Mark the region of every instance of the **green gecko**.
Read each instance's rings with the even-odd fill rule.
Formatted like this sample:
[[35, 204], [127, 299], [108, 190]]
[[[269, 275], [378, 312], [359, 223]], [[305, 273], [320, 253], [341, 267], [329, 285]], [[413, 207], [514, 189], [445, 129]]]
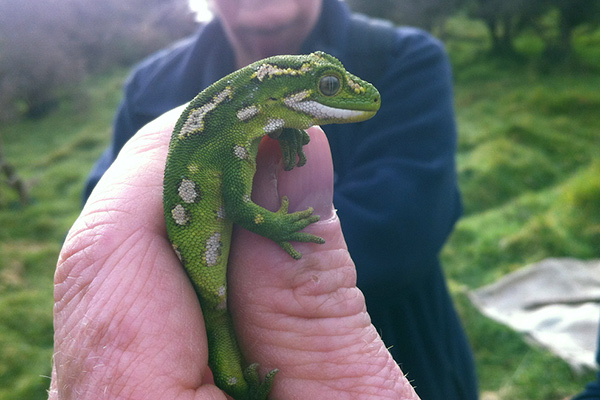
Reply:
[[238, 345], [227, 303], [227, 280], [226, 275], [233, 223], [273, 240], [295, 260], [302, 255], [291, 246], [290, 241], [324, 243], [321, 237], [299, 231], [320, 219], [311, 209], [288, 214], [288, 199], [283, 196], [279, 211], [272, 212], [252, 202], [251, 193], [259, 141], [266, 135], [278, 140], [282, 152], [284, 169], [288, 170], [306, 163], [303, 147], [309, 142], [309, 135], [303, 130], [318, 124], [356, 122], [371, 118], [380, 107], [380, 94], [374, 86], [347, 72], [337, 59], [323, 52], [316, 52], [309, 55], [277, 56], [258, 61], [232, 73], [208, 87], [192, 100], [180, 117], [172, 133], [165, 170], [163, 194], [164, 210], [169, 239], [191, 280], [199, 299], [206, 325], [209, 353], [209, 363], [216, 385], [236, 400], [265, 400], [270, 392], [277, 369], [270, 371], [261, 383], [256, 362], [247, 366]]

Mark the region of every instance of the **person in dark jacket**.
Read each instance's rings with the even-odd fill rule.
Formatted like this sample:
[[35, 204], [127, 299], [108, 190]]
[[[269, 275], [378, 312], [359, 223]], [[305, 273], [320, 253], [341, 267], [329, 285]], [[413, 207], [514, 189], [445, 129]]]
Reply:
[[[306, 53], [322, 50], [340, 59], [348, 71], [374, 84], [382, 92], [381, 109], [374, 119], [356, 124], [323, 126], [331, 147], [334, 166], [334, 201], [350, 253], [357, 267], [358, 286], [364, 294], [372, 321], [396, 360], [423, 400], [469, 400], [478, 398], [474, 364], [469, 345], [449, 295], [438, 256], [462, 211], [455, 170], [456, 135], [450, 65], [442, 45], [427, 33], [413, 28], [398, 28], [384, 22], [352, 14], [343, 2], [336, 0], [313, 0], [302, 5], [307, 11], [291, 22], [298, 25], [295, 36], [286, 36], [279, 25], [286, 17], [273, 12], [253, 26], [240, 15], [236, 0], [214, 0], [216, 17], [200, 28], [194, 36], [150, 57], [137, 66], [126, 83], [124, 96], [116, 116], [112, 142], [95, 166], [85, 187], [85, 200], [125, 143], [144, 125], [163, 113], [192, 99], [196, 94], [221, 77], [257, 59], [281, 53]], [[267, 14], [270, 3], [266, 2], [262, 7]]]

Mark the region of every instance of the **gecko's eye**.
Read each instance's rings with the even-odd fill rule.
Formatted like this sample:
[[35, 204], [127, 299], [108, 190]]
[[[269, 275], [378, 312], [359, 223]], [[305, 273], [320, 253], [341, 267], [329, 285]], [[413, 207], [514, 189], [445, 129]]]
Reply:
[[320, 79], [319, 84], [319, 89], [322, 94], [326, 96], [333, 96], [338, 93], [341, 87], [339, 77], [332, 75], [326, 75]]

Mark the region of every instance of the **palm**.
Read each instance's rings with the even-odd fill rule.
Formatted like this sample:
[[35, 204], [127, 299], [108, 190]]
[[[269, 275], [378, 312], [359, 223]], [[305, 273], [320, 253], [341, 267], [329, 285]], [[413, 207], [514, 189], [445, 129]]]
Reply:
[[[169, 134], [176, 112], [146, 128], [129, 144], [99, 184], [65, 242], [56, 272], [55, 355], [50, 398], [146, 398], [225, 399], [223, 393], [210, 383], [211, 376], [207, 366], [208, 352], [200, 308], [193, 289], [167, 239], [161, 205], [162, 175]], [[358, 392], [376, 398], [416, 398], [414, 392], [387, 351], [369, 320], [361, 293], [355, 286], [355, 269], [345, 247], [338, 220], [332, 216], [331, 161], [322, 132], [306, 147], [308, 162], [304, 167], [280, 174], [275, 141], [265, 143], [255, 180], [253, 199], [267, 208], [278, 209], [281, 195], [289, 196], [291, 211], [313, 206], [323, 221], [306, 229], [327, 239], [325, 244], [298, 243], [298, 250], [305, 254], [301, 261], [294, 260], [272, 241], [241, 229], [235, 230], [228, 274], [230, 289], [228, 299], [246, 357], [261, 363], [261, 373], [275, 366], [280, 368], [272, 394], [275, 398], [356, 398]]]

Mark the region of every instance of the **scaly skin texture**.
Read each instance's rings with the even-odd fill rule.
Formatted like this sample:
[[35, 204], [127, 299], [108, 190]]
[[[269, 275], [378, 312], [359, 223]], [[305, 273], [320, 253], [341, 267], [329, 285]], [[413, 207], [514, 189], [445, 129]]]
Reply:
[[258, 61], [223, 78], [206, 89], [190, 102], [175, 126], [170, 143], [164, 178], [164, 210], [169, 238], [192, 282], [198, 296], [204, 316], [209, 348], [209, 365], [213, 373], [216, 385], [237, 400], [265, 400], [270, 392], [277, 369], [270, 371], [262, 382], [258, 375], [258, 363], [247, 366], [238, 345], [227, 305], [227, 264], [231, 241], [232, 224], [236, 223], [248, 230], [273, 240], [295, 259], [302, 257], [291, 245], [290, 241], [324, 243], [323, 238], [300, 231], [320, 218], [310, 209], [288, 214], [288, 200], [284, 197], [277, 213], [266, 210], [251, 201], [251, 191], [259, 142], [266, 134], [279, 141], [286, 171], [307, 162], [302, 148], [310, 139], [304, 130], [313, 125], [362, 121], [372, 117], [380, 107], [380, 95], [372, 85], [348, 73], [337, 59], [325, 53], [317, 52], [309, 55], [295, 56], [277, 56]]

